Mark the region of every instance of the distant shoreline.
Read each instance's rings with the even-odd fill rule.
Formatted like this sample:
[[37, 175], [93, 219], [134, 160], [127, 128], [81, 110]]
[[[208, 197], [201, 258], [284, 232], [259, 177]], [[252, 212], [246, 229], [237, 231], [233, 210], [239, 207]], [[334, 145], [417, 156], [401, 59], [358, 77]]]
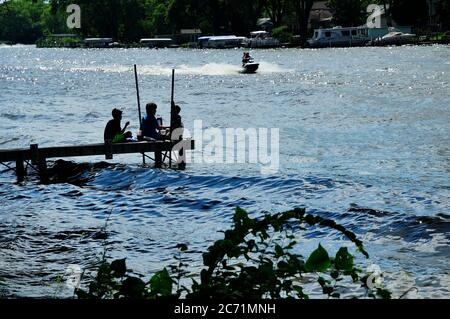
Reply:
[[[7, 41], [0, 41], [0, 46], [35, 46], [38, 48], [57, 48], [90, 49], [112, 49], [123, 48], [121, 49], [138, 48], [151, 49], [180, 48], [203, 49], [203, 48], [194, 43], [173, 44], [165, 46], [151, 46], [140, 43], [120, 43], [116, 42], [108, 44], [101, 44], [97, 45], [93, 44], [88, 45], [82, 41], [63, 43], [50, 43], [43, 41], [38, 41], [34, 44], [14, 43]], [[270, 48], [288, 48], [309, 49], [332, 48], [368, 47], [377, 46], [386, 47], [393, 46], [416, 45], [420, 46], [427, 45], [435, 45], [437, 44], [446, 45], [450, 44], [450, 38], [437, 40], [422, 38], [424, 39], [418, 38], [418, 39], [404, 43], [393, 44], [391, 43], [368, 43], [364, 45], [334, 45], [318, 47], [311, 47], [307, 45], [301, 45], [294, 43], [282, 43], [278, 46]], [[233, 49], [238, 48], [255, 50], [253, 49], [268, 49], [264, 47], [258, 48], [251, 48], [243, 45], [241, 46], [210, 48], [204, 48], [207, 49]]]
[[[58, 48], [81, 49], [116, 49], [120, 48], [125, 49], [135, 48], [150, 49], [175, 49], [179, 48], [202, 49], [212, 49], [216, 50], [227, 49], [250, 49], [252, 50], [265, 49], [269, 48], [250, 48], [243, 46], [220, 48], [202, 48], [191, 45], [175, 45], [160, 47], [151, 47], [139, 44], [122, 44], [110, 46], [85, 46], [84, 44], [70, 45], [49, 45], [27, 44], [12, 44], [0, 43], [0, 45], [15, 46], [25, 45], [30, 46], [34, 45], [38, 48]], [[346, 45], [334, 46], [315, 47], [303, 46], [289, 43], [283, 44], [277, 47], [273, 47], [270, 49], [298, 48], [296, 49], [315, 49], [338, 48], [374, 47], [384, 47], [401, 46], [410, 45], [414, 46], [441, 45], [450, 45], [450, 40], [441, 40], [431, 41], [416, 41], [408, 43], [394, 44], [375, 44], [344, 46]]]

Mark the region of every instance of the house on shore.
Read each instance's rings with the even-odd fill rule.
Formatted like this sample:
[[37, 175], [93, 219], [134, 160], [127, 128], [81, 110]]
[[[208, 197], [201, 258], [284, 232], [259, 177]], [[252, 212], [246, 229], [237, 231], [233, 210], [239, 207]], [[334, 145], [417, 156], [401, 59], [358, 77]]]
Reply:
[[316, 1], [313, 5], [310, 13], [309, 24], [309, 28], [311, 29], [328, 28], [332, 27], [333, 14], [331, 9], [327, 5], [327, 1]]

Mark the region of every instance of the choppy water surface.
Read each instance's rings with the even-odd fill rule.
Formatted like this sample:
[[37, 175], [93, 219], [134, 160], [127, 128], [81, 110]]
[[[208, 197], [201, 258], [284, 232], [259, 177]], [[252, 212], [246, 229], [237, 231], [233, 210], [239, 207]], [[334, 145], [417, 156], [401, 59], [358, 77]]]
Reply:
[[[0, 294], [7, 296], [70, 296], [72, 291], [54, 281], [71, 263], [89, 267], [102, 255], [105, 237], [110, 257], [127, 257], [132, 270], [147, 276], [173, 261], [176, 243], [187, 243], [194, 252], [187, 255], [193, 270], [201, 264], [201, 251], [222, 235], [218, 232], [229, 226], [234, 207], [240, 205], [256, 216], [263, 210], [276, 212], [299, 206], [346, 225], [364, 240], [372, 262], [380, 266], [397, 297], [414, 285], [419, 291], [415, 297], [450, 298], [450, 214], [450, 50], [449, 46], [305, 50], [287, 49], [254, 51], [253, 56], [261, 62], [260, 73], [253, 75], [238, 74], [241, 50], [68, 50], [2, 46], [0, 50], [0, 148], [28, 147], [32, 143], [47, 146], [97, 142], [102, 140], [103, 129], [113, 107], [120, 106], [124, 109], [124, 119], [132, 122], [131, 130], [136, 131], [138, 119], [132, 65], [139, 64], [142, 102], [155, 101], [159, 106], [158, 113], [168, 118], [171, 67], [177, 67], [176, 100], [181, 105], [185, 127], [192, 129], [194, 120], [202, 120], [204, 127], [280, 128], [280, 170], [274, 175], [261, 175], [259, 165], [189, 164], [185, 172], [153, 170], [141, 167], [139, 156], [118, 156], [107, 165], [100, 157], [74, 159], [76, 164], [57, 162], [73, 173], [66, 183], [40, 185], [33, 174], [24, 185], [17, 185], [11, 171], [0, 174]], [[302, 237], [308, 251], [320, 242], [331, 251], [345, 242], [325, 232], [315, 232]], [[369, 264], [360, 258], [363, 267]]]

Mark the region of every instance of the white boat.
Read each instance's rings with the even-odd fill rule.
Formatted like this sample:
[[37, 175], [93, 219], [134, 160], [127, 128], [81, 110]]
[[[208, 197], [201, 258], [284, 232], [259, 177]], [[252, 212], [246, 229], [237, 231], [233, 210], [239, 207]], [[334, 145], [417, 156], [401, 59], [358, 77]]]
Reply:
[[265, 31], [252, 31], [254, 32], [250, 32], [250, 38], [245, 41], [245, 46], [251, 48], [268, 48], [279, 47], [281, 42], [277, 39], [272, 37], [269, 32]]
[[357, 46], [361, 46], [367, 44], [370, 40], [368, 33], [368, 28], [364, 27], [349, 27], [345, 28], [341, 27], [333, 27], [335, 28], [321, 29], [315, 29], [313, 38], [309, 39], [308, 42], [309, 46], [314, 48], [323, 47], [340, 47]]
[[391, 27], [390, 29], [389, 27], [389, 33], [381, 37], [374, 40], [374, 44], [377, 45], [397, 45], [406, 44], [414, 42], [416, 38], [415, 34], [401, 32], [401, 31], [395, 28]]
[[110, 45], [114, 42], [112, 38], [87, 38], [85, 39], [84, 40], [85, 46], [89, 48], [108, 48], [112, 46]]
[[247, 39], [244, 37], [238, 37], [234, 35], [230, 35], [226, 36], [206, 36], [198, 38], [198, 46], [201, 48], [229, 48], [242, 47], [244, 42]]
[[140, 43], [144, 46], [151, 48], [161, 48], [170, 47], [174, 45], [174, 43], [173, 39], [169, 38], [145, 38], [140, 40]]

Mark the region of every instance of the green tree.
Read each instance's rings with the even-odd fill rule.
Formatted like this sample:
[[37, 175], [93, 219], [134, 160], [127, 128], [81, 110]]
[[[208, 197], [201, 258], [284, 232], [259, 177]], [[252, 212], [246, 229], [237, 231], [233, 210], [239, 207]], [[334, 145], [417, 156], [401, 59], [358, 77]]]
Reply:
[[[429, 8], [427, 0], [378, 0], [378, 3], [384, 6], [386, 14], [387, 22], [388, 26], [392, 26], [394, 21], [400, 25], [417, 26], [415, 27], [425, 26], [429, 21]], [[442, 0], [438, 3], [450, 2], [447, 0]]]
[[329, 0], [327, 4], [333, 12], [333, 18], [336, 25], [340, 25], [346, 27], [354, 26], [358, 26], [364, 24], [366, 20], [366, 9], [368, 4], [367, 1], [355, 0]]
[[257, 20], [261, 15], [266, 1], [257, 0], [251, 1], [231, 0], [196, 1], [186, 0], [172, 0], [169, 5], [168, 16], [168, 20], [174, 30], [184, 27], [205, 27], [215, 34], [222, 34], [231, 33], [243, 35], [248, 33], [255, 28]]
[[428, 5], [426, 0], [394, 0], [392, 6], [392, 17], [396, 23], [400, 25], [404, 25], [420, 27], [427, 25], [429, 20], [429, 10]]
[[[78, 33], [85, 37], [112, 37], [123, 42], [134, 42], [143, 37], [159, 34], [173, 34], [184, 28], [200, 28], [204, 34], [227, 34], [246, 35], [256, 27], [257, 18], [269, 17], [277, 27], [283, 27], [284, 32], [294, 32], [300, 34], [303, 44], [307, 40], [309, 19], [314, 0], [141, 0], [79, 0], [75, 2], [81, 7], [81, 29], [68, 30], [66, 23], [68, 15], [66, 8], [73, 0], [11, 0], [0, 3], [0, 39], [14, 42], [33, 43], [44, 34], [59, 33]], [[389, 25], [391, 16], [400, 25], [425, 26], [429, 21], [427, 0], [373, 0], [385, 6]], [[365, 9], [371, 0], [328, 0], [329, 6], [333, 9], [336, 23], [345, 26], [354, 26], [364, 23], [366, 15]], [[450, 0], [439, 0], [436, 8], [443, 27], [448, 29], [450, 18]]]
[[168, 9], [169, 4], [167, 0], [163, 1], [159, 0], [146, 0], [144, 7], [145, 13], [145, 17], [142, 22], [143, 31], [146, 36], [153, 36], [159, 34], [168, 34], [172, 32], [169, 25], [168, 20]]
[[314, 1], [312, 0], [292, 0], [294, 1], [296, 16], [297, 17], [299, 34], [301, 39], [302, 44], [306, 43], [308, 36], [308, 29], [309, 19], [311, 11]]
[[43, 0], [39, 1], [23, 0], [12, 0], [0, 4], [0, 40], [6, 40], [15, 43], [20, 43], [29, 44], [33, 43], [42, 36], [43, 29], [41, 22], [41, 17], [45, 9], [46, 5]]
[[232, 13], [232, 28], [234, 33], [241, 34], [247, 34], [255, 28], [257, 21], [261, 16], [265, 2], [260, 0], [248, 1], [232, 0], [231, 7], [237, 10]]
[[[112, 37], [121, 41], [128, 42], [138, 41], [144, 34], [144, 23], [146, 10], [145, 9], [145, 1], [141, 0], [78, 0], [77, 3], [81, 9], [81, 32], [83, 36], [90, 37]], [[53, 13], [64, 12], [68, 4], [72, 2], [67, 0], [53, 0], [51, 4]]]
[[437, 3], [436, 8], [435, 8], [441, 25], [441, 29], [444, 30], [449, 30], [450, 28], [450, 0], [441, 0]]
[[275, 27], [281, 26], [283, 21], [283, 18], [285, 14], [286, 10], [286, 4], [287, 0], [268, 0], [264, 2], [264, 9], [268, 16], [274, 24]]
[[169, 24], [173, 33], [182, 28], [193, 27], [198, 27], [199, 20], [201, 15], [206, 15], [210, 10], [210, 6], [204, 1], [195, 2], [187, 0], [169, 0], [168, 7], [166, 13], [167, 23]]
[[57, 1], [51, 0], [49, 5], [46, 5], [41, 17], [41, 22], [43, 29], [43, 34], [45, 35], [61, 33], [76, 33], [76, 29], [71, 31], [67, 26], [67, 15], [66, 8], [58, 5]]

